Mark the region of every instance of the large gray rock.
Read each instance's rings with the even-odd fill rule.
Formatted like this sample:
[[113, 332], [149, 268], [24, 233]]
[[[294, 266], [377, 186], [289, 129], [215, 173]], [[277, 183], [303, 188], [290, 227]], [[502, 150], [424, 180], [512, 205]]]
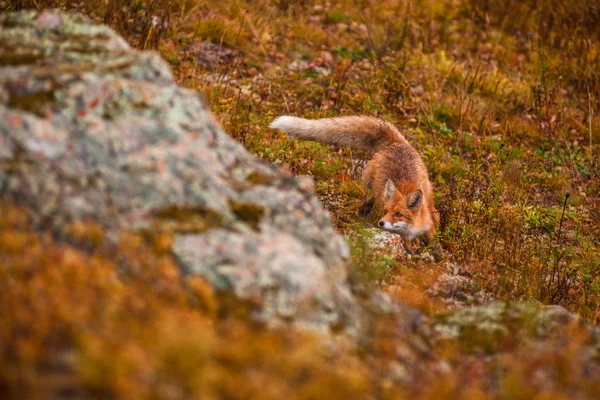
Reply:
[[358, 329], [361, 318], [346, 282], [347, 244], [332, 228], [329, 216], [312, 193], [304, 188], [292, 177], [286, 176], [250, 154], [223, 131], [211, 116], [199, 94], [177, 86], [166, 63], [156, 53], [135, 51], [108, 27], [93, 25], [86, 17], [45, 11], [7, 14], [0, 16], [0, 199], [13, 201], [36, 210], [37, 222], [59, 234], [67, 222], [77, 220], [95, 220], [114, 232], [120, 229], [167, 231], [175, 235], [173, 251], [185, 273], [201, 274], [218, 288], [228, 290], [259, 305], [258, 318], [273, 324], [291, 320], [323, 330], [353, 320], [347, 328]]

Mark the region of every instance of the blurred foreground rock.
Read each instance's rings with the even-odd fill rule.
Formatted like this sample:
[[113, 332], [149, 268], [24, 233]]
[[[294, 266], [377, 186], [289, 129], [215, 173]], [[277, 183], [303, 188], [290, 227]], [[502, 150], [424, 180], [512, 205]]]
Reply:
[[329, 216], [312, 193], [303, 189], [294, 178], [286, 176], [250, 154], [223, 131], [211, 116], [200, 95], [176, 85], [166, 63], [154, 52], [139, 53], [131, 49], [124, 40], [107, 27], [94, 25], [86, 17], [46, 11], [7, 14], [0, 17], [0, 190], [2, 198], [36, 210], [37, 224], [58, 234], [71, 221], [94, 220], [114, 232], [126, 229], [173, 233], [175, 237], [172, 249], [185, 273], [201, 274], [219, 289], [229, 289], [258, 306], [257, 318], [272, 324], [292, 320], [320, 330], [339, 325], [357, 330], [362, 317], [346, 283], [347, 246], [341, 236], [334, 232]]

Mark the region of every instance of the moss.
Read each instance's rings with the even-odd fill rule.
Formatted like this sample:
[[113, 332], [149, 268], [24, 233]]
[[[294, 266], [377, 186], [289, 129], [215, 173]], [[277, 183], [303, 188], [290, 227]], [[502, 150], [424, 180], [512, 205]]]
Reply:
[[151, 230], [155, 230], [160, 232], [183, 233], [199, 233], [204, 232], [210, 229], [221, 227], [223, 226], [223, 216], [215, 211], [199, 208], [174, 207], [164, 207], [154, 212], [152, 217]]
[[89, 40], [108, 41], [111, 37], [106, 33], [100, 33], [92, 34], [76, 33], [70, 32], [66, 34], [64, 33], [58, 37], [59, 40], [71, 42], [72, 43], [87, 44], [91, 41]]
[[85, 222], [81, 221], [71, 223], [64, 228], [65, 235], [65, 239], [70, 241], [80, 247], [84, 247], [89, 249], [93, 249], [101, 247], [106, 234], [105, 228], [93, 221], [89, 221]]
[[261, 173], [257, 171], [253, 171], [246, 177], [246, 181], [251, 184], [254, 185], [267, 185], [273, 182], [276, 178], [274, 175], [269, 175]]
[[75, 53], [85, 55], [97, 55], [101, 57], [104, 54], [108, 54], [109, 52], [107, 48], [101, 45], [93, 45], [80, 43], [75, 46], [69, 46], [68, 49], [69, 53]]
[[55, 99], [55, 90], [49, 90], [47, 91], [42, 91], [19, 95], [13, 94], [9, 97], [8, 106], [14, 109], [17, 109], [33, 113], [41, 117], [45, 116], [45, 112], [47, 107], [54, 103]]
[[330, 24], [336, 24], [344, 22], [347, 23], [351, 22], [352, 20], [349, 16], [345, 15], [343, 11], [338, 9], [336, 9], [329, 11], [325, 16], [325, 23]]
[[237, 218], [247, 223], [255, 230], [259, 230], [259, 224], [266, 212], [265, 208], [259, 205], [251, 203], [230, 201], [230, 206], [231, 210]]
[[34, 64], [41, 59], [40, 53], [32, 52], [17, 52], [12, 49], [8, 49], [0, 46], [0, 67], [25, 65]]

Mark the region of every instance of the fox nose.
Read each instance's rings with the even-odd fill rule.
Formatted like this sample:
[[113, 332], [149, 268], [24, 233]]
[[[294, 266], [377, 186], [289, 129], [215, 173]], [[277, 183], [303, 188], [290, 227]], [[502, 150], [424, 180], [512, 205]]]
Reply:
[[385, 222], [382, 220], [379, 221], [379, 226], [382, 227], [385, 225]]

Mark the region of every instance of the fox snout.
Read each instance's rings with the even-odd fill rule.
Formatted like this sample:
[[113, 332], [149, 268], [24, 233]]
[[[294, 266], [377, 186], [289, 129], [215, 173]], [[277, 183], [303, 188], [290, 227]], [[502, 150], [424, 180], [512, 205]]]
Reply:
[[381, 218], [378, 223], [378, 225], [381, 229], [394, 231], [401, 230], [406, 224], [403, 222], [396, 222], [386, 221], [385, 218]]

